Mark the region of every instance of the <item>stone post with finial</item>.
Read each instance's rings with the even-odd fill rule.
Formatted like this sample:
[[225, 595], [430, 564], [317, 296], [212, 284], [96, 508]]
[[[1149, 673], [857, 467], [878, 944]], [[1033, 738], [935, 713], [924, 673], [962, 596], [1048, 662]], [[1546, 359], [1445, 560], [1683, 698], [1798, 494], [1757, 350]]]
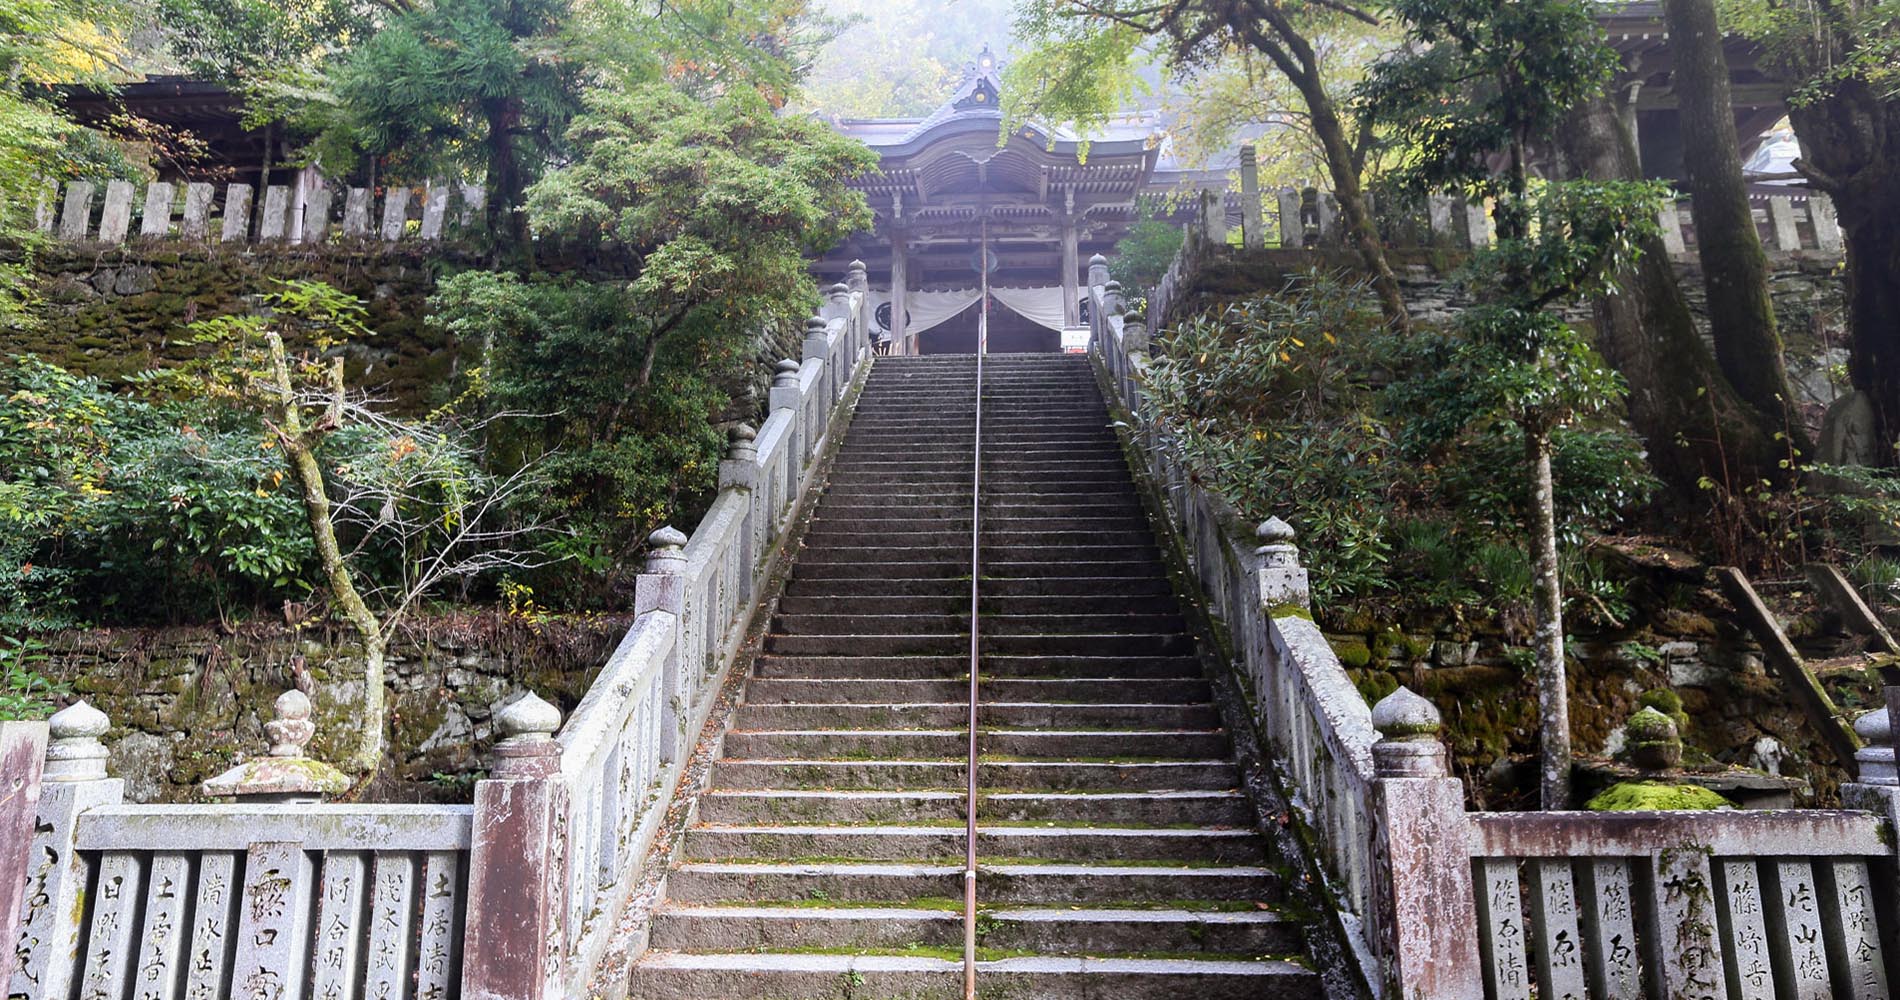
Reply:
[[1900, 814], [1895, 808], [1900, 798], [1900, 761], [1897, 757], [1891, 721], [1893, 711], [1889, 705], [1859, 715], [1852, 727], [1864, 745], [1855, 754], [1856, 780], [1842, 784], [1842, 801], [1844, 806], [1877, 812], [1884, 817], [1900, 820]]
[[568, 936], [564, 924], [569, 890], [566, 789], [560, 777], [561, 746], [552, 738], [562, 721], [558, 709], [529, 692], [496, 713], [497, 735], [490, 776], [475, 783], [461, 995], [468, 1000], [548, 1000], [566, 996], [562, 958], [567, 952]]
[[37, 827], [28, 850], [27, 875], [18, 939], [17, 964], [11, 991], [37, 996], [64, 996], [71, 992], [71, 978], [78, 965], [73, 961], [82, 931], [85, 891], [91, 873], [76, 849], [78, 817], [94, 807], [119, 804], [123, 799], [123, 782], [107, 775], [107, 749], [101, 739], [111, 727], [108, 717], [82, 700], [53, 715], [47, 722], [48, 735], [37, 816]]
[[1310, 611], [1310, 590], [1308, 574], [1301, 564], [1294, 528], [1275, 515], [1260, 523], [1255, 532], [1259, 545], [1254, 551], [1259, 560], [1259, 598], [1262, 607], [1269, 610], [1269, 617], [1275, 617], [1271, 610], [1280, 606]]
[[1450, 775], [1446, 750], [1439, 738], [1442, 722], [1433, 704], [1402, 686], [1372, 707], [1370, 721], [1381, 737], [1372, 748], [1375, 774], [1370, 802], [1376, 927], [1386, 996], [1418, 1000], [1477, 1000], [1484, 995], [1477, 929], [1477, 914], [1462, 783]]
[[267, 755], [246, 761], [200, 784], [200, 790], [209, 798], [233, 798], [240, 801], [314, 804], [348, 789], [350, 780], [336, 768], [307, 756], [306, 749], [315, 732], [310, 699], [302, 692], [294, 689], [283, 692], [274, 702], [274, 718], [264, 726], [270, 745]]
[[826, 398], [833, 401], [836, 396], [837, 373], [831, 370], [830, 362], [830, 341], [828, 333], [829, 323], [823, 316], [815, 315], [806, 319], [801, 356], [802, 361], [818, 360], [828, 363], [824, 374], [827, 385]]
[[675, 637], [662, 668], [664, 689], [661, 759], [667, 761], [675, 760], [680, 752], [693, 700], [685, 689], [681, 665], [692, 660], [681, 647], [692, 647], [693, 637], [687, 632], [686, 611], [687, 559], [683, 549], [689, 540], [685, 534], [669, 525], [656, 530], [648, 537], [649, 547], [643, 572], [636, 579], [634, 609], [636, 620], [653, 612], [663, 612], [671, 616]]
[[1088, 284], [1092, 287], [1105, 285], [1109, 279], [1109, 272], [1107, 260], [1104, 255], [1097, 253], [1091, 257], [1088, 263]]
[[28, 876], [29, 852], [39, 806], [48, 735], [47, 723], [36, 721], [0, 721], [0, 984], [6, 984], [12, 977], [15, 953], [7, 945], [15, 941]]
[[769, 395], [769, 407], [771, 411], [790, 409], [792, 419], [789, 444], [789, 454], [792, 458], [792, 468], [797, 470], [805, 453], [804, 437], [806, 430], [802, 416], [804, 396], [800, 386], [800, 363], [787, 357], [777, 363]]

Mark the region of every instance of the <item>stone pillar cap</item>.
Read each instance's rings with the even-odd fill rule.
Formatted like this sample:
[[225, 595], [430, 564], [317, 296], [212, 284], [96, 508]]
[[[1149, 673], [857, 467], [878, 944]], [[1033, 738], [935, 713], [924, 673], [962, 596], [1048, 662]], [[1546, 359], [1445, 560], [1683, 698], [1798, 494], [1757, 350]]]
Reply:
[[1104, 265], [1104, 267], [1107, 263], [1106, 257], [1100, 253], [1093, 254], [1089, 261], [1089, 266]]
[[1272, 516], [1260, 523], [1256, 529], [1256, 537], [1264, 544], [1289, 544], [1295, 541], [1297, 534], [1292, 526], [1277, 516]]
[[302, 692], [292, 689], [281, 694], [275, 703], [275, 718], [264, 726], [272, 744], [268, 755], [236, 766], [202, 783], [199, 788], [206, 796], [285, 801], [315, 800], [342, 792], [350, 786], [349, 778], [336, 768], [305, 756], [305, 748], [315, 731], [310, 700]]
[[534, 740], [547, 739], [558, 730], [561, 723], [561, 713], [556, 707], [530, 691], [498, 712], [495, 719], [496, 731], [504, 740]]
[[108, 778], [105, 766], [108, 751], [100, 739], [110, 728], [109, 718], [101, 711], [81, 699], [47, 719], [49, 739], [45, 756], [44, 780], [51, 782], [101, 780]]
[[1860, 715], [1853, 724], [1854, 731], [1862, 740], [1871, 745], [1892, 745], [1891, 721], [1888, 708], [1884, 706]]
[[1435, 738], [1442, 728], [1442, 717], [1432, 702], [1401, 686], [1373, 706], [1371, 713], [1372, 726], [1387, 740], [1399, 740]]

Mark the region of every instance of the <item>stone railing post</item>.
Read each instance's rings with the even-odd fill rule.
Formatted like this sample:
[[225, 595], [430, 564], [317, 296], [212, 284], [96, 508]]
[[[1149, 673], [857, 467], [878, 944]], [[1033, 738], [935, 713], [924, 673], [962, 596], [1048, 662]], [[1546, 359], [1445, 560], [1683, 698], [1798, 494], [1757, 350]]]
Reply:
[[1098, 253], [1092, 256], [1088, 263], [1088, 284], [1093, 287], [1106, 285], [1110, 277], [1107, 260], [1104, 255]]
[[[831, 362], [827, 320], [821, 316], [815, 315], [807, 319], [801, 349], [801, 361], [819, 360], [825, 363], [820, 382], [821, 394], [827, 404], [827, 414], [830, 404], [834, 403], [842, 391], [843, 382], [839, 370]], [[847, 325], [852, 321], [848, 315], [845, 317]]]
[[636, 618], [652, 611], [665, 611], [675, 616], [676, 639], [663, 667], [665, 691], [668, 695], [663, 708], [661, 759], [670, 763], [679, 758], [684, 722], [690, 715], [689, 694], [682, 690], [680, 676], [688, 624], [685, 620], [686, 586], [686, 558], [684, 550], [688, 537], [671, 526], [663, 526], [648, 537], [650, 547], [642, 573], [636, 579], [634, 610]]
[[1397, 1000], [1480, 1000], [1483, 996], [1476, 910], [1462, 783], [1450, 776], [1445, 748], [1439, 740], [1441, 717], [1431, 703], [1402, 686], [1372, 708], [1372, 724], [1382, 737], [1373, 747], [1375, 773], [1371, 806], [1375, 912], [1373, 921], [1379, 935], [1384, 996]]
[[1310, 610], [1310, 590], [1308, 574], [1300, 562], [1295, 530], [1286, 522], [1277, 517], [1270, 517], [1258, 526], [1255, 533], [1261, 544], [1254, 550], [1259, 559], [1259, 601], [1272, 618], [1272, 608], [1288, 606]]
[[111, 726], [106, 715], [81, 700], [48, 719], [48, 738], [36, 827], [30, 846], [24, 908], [18, 939], [18, 964], [10, 991], [34, 997], [63, 997], [70, 993], [84, 914], [84, 899], [89, 873], [76, 849], [78, 817], [96, 806], [117, 804], [123, 800], [123, 782], [109, 777], [106, 768], [107, 750], [101, 739]]
[[740, 537], [742, 572], [739, 579], [741, 605], [751, 601], [760, 551], [763, 524], [770, 520], [770, 513], [762, 509], [763, 494], [757, 488], [759, 470], [756, 457], [756, 431], [748, 424], [739, 424], [728, 430], [728, 454], [720, 463], [718, 484], [721, 491], [732, 489], [746, 492], [746, 514]]
[[1897, 816], [1895, 806], [1900, 800], [1900, 761], [1897, 757], [1891, 722], [1894, 702], [1900, 695], [1900, 687], [1887, 687], [1887, 705], [1859, 716], [1852, 726], [1864, 745], [1855, 753], [1856, 780], [1842, 784], [1842, 801], [1845, 806], [1872, 811], [1891, 818]]
[[569, 941], [564, 922], [569, 884], [566, 814], [568, 793], [560, 778], [560, 747], [551, 737], [560, 725], [560, 711], [530, 692], [496, 714], [496, 727], [502, 738], [494, 748], [491, 776], [476, 783], [463, 950], [462, 996], [468, 1000], [554, 1000], [568, 995], [563, 981]]
[[349, 788], [349, 779], [336, 768], [308, 757], [304, 751], [315, 732], [311, 701], [299, 690], [289, 690], [280, 695], [274, 703], [275, 718], [264, 726], [271, 743], [267, 756], [242, 763], [200, 784], [201, 791], [210, 798], [233, 798], [241, 801], [313, 804]]
[[1242, 205], [1243, 246], [1248, 249], [1261, 249], [1264, 245], [1264, 222], [1255, 144], [1249, 143], [1242, 146], [1240, 151], [1239, 175]]
[[799, 362], [786, 358], [777, 363], [775, 373], [769, 393], [768, 403], [770, 410], [791, 409], [793, 413], [790, 438], [788, 442], [793, 470], [800, 467], [805, 452], [805, 436], [809, 431], [804, 425], [802, 408], [803, 394], [799, 385], [799, 374], [801, 366]]
[[0, 722], [0, 983], [10, 982], [14, 969], [16, 936], [28, 878], [29, 851], [40, 801], [48, 728], [44, 722]]

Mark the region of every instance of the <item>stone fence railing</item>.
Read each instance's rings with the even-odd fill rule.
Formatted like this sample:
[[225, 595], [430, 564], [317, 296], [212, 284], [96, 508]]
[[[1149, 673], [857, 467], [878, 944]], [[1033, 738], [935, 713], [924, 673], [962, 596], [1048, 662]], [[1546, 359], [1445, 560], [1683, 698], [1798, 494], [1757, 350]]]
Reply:
[[557, 709], [529, 693], [499, 710], [492, 774], [476, 783], [473, 806], [341, 805], [319, 801], [348, 782], [301, 752], [311, 733], [307, 698], [292, 691], [279, 700], [270, 754], [205, 784], [206, 793], [236, 796], [231, 805], [125, 805], [120, 782], [105, 773], [107, 717], [81, 702], [44, 724], [5, 724], [0, 741], [0, 940], [19, 942], [0, 965], [10, 995], [35, 1000], [106, 997], [539, 1000], [583, 996], [636, 885], [670, 799], [737, 654], [835, 419], [870, 355], [862, 264], [808, 324], [801, 361], [781, 361], [763, 428], [736, 430], [713, 506], [690, 538], [668, 527], [659, 530], [636, 592], [636, 620], [564, 726]]
[[1226, 502], [1202, 488], [1142, 400], [1149, 336], [1141, 318], [1121, 315], [1120, 291], [1099, 256], [1090, 266], [1093, 348], [1129, 420], [1145, 478], [1161, 493], [1213, 616], [1228, 628], [1235, 671], [1251, 701], [1254, 723], [1303, 819], [1350, 949], [1374, 995], [1397, 1000], [1527, 1000], [1531, 997], [1676, 998], [1886, 997], [1899, 969], [1900, 897], [1894, 885], [1900, 794], [1887, 708], [1862, 718], [1859, 782], [1843, 786], [1848, 809], [1661, 813], [1468, 813], [1460, 780], [1450, 776], [1435, 707], [1404, 689], [1369, 707], [1312, 619], [1292, 528], [1274, 519], [1250, 531]]
[[113, 180], [100, 187], [91, 181], [70, 181], [61, 188], [50, 184], [34, 208], [34, 228], [67, 243], [117, 245], [130, 239], [238, 243], [321, 243], [335, 239], [364, 241], [441, 240], [480, 222], [486, 203], [486, 189], [479, 184], [433, 182], [420, 186], [388, 185], [380, 189], [353, 187], [339, 192], [326, 183], [267, 186], [260, 206], [254, 206], [255, 187], [245, 183], [228, 184], [152, 182], [142, 192], [129, 181]]

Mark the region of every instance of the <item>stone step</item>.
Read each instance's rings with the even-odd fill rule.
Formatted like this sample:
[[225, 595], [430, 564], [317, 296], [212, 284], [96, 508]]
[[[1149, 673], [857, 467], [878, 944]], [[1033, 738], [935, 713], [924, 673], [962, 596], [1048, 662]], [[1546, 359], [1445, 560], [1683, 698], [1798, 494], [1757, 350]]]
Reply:
[[[935, 498], [913, 496], [903, 502], [887, 502], [864, 496], [822, 497], [814, 510], [814, 525], [836, 523], [850, 524], [879, 519], [904, 519], [913, 523], [945, 521], [967, 524], [973, 508], [967, 496], [957, 503]], [[1146, 518], [1139, 502], [1132, 497], [1100, 494], [1056, 505], [1048, 503], [1022, 504], [1006, 503], [998, 499], [987, 499], [980, 508], [985, 520], [1002, 525], [1033, 519], [1057, 519]]]
[[[966, 832], [961, 824], [932, 827], [909, 825], [716, 826], [703, 824], [687, 830], [681, 856], [693, 860], [768, 859], [819, 857], [870, 861], [962, 858], [966, 849]], [[977, 841], [978, 857], [1050, 860], [1080, 858], [1224, 864], [1259, 864], [1265, 859], [1264, 842], [1253, 830], [1024, 826], [978, 826]]]
[[[983, 542], [977, 554], [981, 563], [1035, 563], [1046, 569], [1060, 569], [1074, 562], [1117, 561], [1159, 561], [1159, 549], [1154, 543], [1104, 539], [1085, 542], [1024, 545], [1006, 545]], [[967, 565], [971, 555], [967, 535], [961, 544], [948, 543], [939, 545], [866, 544], [878, 540], [867, 538], [849, 540], [850, 544], [835, 542], [818, 542], [806, 545], [800, 554], [799, 566], [843, 561], [858, 564], [920, 563], [948, 559], [959, 560]]]
[[[1073, 547], [1077, 549], [1114, 549], [1148, 536], [1145, 527], [1139, 532], [1107, 529], [1079, 521], [1056, 521], [1056, 525], [1041, 529], [1026, 528], [1014, 523], [1000, 523], [986, 517], [979, 522], [979, 535], [984, 551], [1007, 553], [1030, 547]], [[809, 532], [805, 538], [805, 551], [810, 552], [834, 548], [872, 545], [897, 549], [933, 548], [967, 554], [971, 537], [970, 517], [925, 530], [915, 525], [910, 530], [888, 531], [871, 530], [860, 526], [827, 527]], [[1159, 551], [1149, 544], [1146, 551]]]
[[[1122, 633], [1009, 635], [984, 632], [978, 636], [978, 651], [1014, 655], [1125, 655], [1132, 656], [1185, 655], [1193, 651], [1192, 638], [1179, 632], [1150, 634]], [[860, 655], [946, 655], [968, 650], [968, 632], [902, 635], [862, 634], [791, 635], [773, 633], [765, 637], [763, 649], [769, 653], [802, 655], [850, 653]]]
[[[963, 822], [965, 790], [714, 789], [701, 798], [698, 808], [698, 822], [717, 825], [832, 824], [858, 823], [890, 825]], [[1183, 825], [1245, 829], [1253, 824], [1252, 808], [1239, 791], [1225, 789], [1118, 793], [979, 792], [978, 821], [1159, 827]]]
[[[746, 703], [736, 707], [731, 726], [744, 731], [829, 729], [850, 731], [909, 729], [930, 730], [967, 727], [969, 708], [966, 702], [904, 703], [833, 702], [827, 703]], [[1221, 724], [1219, 713], [1209, 704], [1024, 703], [987, 701], [979, 703], [979, 727], [1094, 729], [1139, 728], [1178, 730], [1212, 730]]]
[[[1066, 792], [1232, 790], [1239, 785], [1238, 771], [1228, 760], [1219, 759], [1127, 762], [1007, 761], [981, 761], [977, 772], [981, 789]], [[963, 789], [968, 779], [960, 756], [928, 760], [832, 760], [801, 758], [722, 758], [713, 765], [713, 786], [726, 789]]]
[[[1203, 900], [1279, 902], [1281, 893], [1279, 878], [1271, 869], [1248, 866], [1010, 864], [980, 863], [978, 871], [978, 898], [988, 905], [1061, 903], [1065, 905]], [[668, 875], [667, 898], [682, 903], [714, 903], [811, 900], [870, 902], [962, 897], [963, 871], [962, 864], [875, 863], [822, 861], [781, 863], [683, 862]]]
[[[1015, 614], [986, 612], [979, 615], [980, 632], [1002, 636], [1117, 634], [1149, 634], [1184, 630], [1185, 622], [1179, 613]], [[873, 606], [862, 611], [840, 614], [781, 613], [772, 618], [772, 632], [784, 635], [854, 635], [951, 634], [969, 629], [968, 611], [962, 614], [886, 613], [885, 609]]]
[[[1172, 597], [1172, 589], [1167, 580], [1159, 578], [1144, 579], [1124, 577], [1103, 578], [1051, 576], [1002, 580], [987, 576], [982, 582], [980, 597], [999, 599], [1018, 597], [1054, 597], [1083, 599], [1101, 596], [1154, 597]], [[954, 580], [941, 577], [909, 579], [882, 578], [874, 580], [814, 579], [795, 576], [787, 583], [786, 594], [797, 597], [960, 596], [967, 600], [970, 588], [968, 579]]]
[[[1011, 592], [1006, 588], [993, 585], [991, 581], [1050, 580], [1067, 580], [1079, 577], [1088, 578], [1105, 593], [1123, 592], [1107, 583], [1112, 577], [1137, 580], [1144, 585], [1128, 592], [1144, 592], [1148, 582], [1164, 576], [1164, 569], [1158, 560], [1075, 560], [1056, 565], [1033, 562], [986, 560], [980, 563], [984, 592]], [[962, 578], [968, 583], [969, 567], [967, 559], [960, 564], [952, 560], [858, 563], [845, 560], [801, 561], [795, 573], [802, 579], [856, 579], [893, 580]]]
[[[1210, 698], [1210, 686], [1199, 679], [1131, 679], [1123, 678], [1017, 679], [984, 678], [979, 681], [980, 704], [1022, 702], [1098, 704], [1132, 703], [1178, 705], [1206, 703]], [[745, 687], [745, 703], [750, 706], [781, 704], [911, 704], [933, 702], [956, 702], [967, 697], [967, 676], [941, 679], [916, 679], [802, 678], [754, 676]]]
[[[999, 596], [979, 593], [979, 610], [986, 615], [1011, 616], [1038, 615], [1072, 617], [1086, 613], [1096, 617], [1159, 614], [1179, 615], [1172, 595], [1110, 595], [1102, 594]], [[969, 596], [967, 587], [937, 596], [908, 596], [899, 594], [820, 596], [790, 595], [779, 598], [778, 612], [785, 616], [854, 614], [903, 615], [968, 615]]]
[[[961, 962], [937, 957], [807, 954], [697, 954], [658, 952], [641, 959], [631, 971], [631, 1000], [733, 1000], [750, 997], [777, 1000], [956, 1000], [964, 995]], [[1232, 961], [1038, 956], [979, 962], [977, 969], [978, 998], [1036, 998], [1040, 1000], [1179, 1000], [1183, 996], [1203, 1000], [1309, 1000], [1319, 988], [1319, 977], [1299, 964], [1283, 961]]]
[[[978, 752], [983, 755], [1037, 759], [1119, 760], [1124, 759], [1203, 759], [1224, 757], [1230, 749], [1226, 733], [1219, 730], [1088, 731], [1084, 730], [985, 730], [978, 733]], [[860, 760], [946, 760], [966, 757], [968, 736], [965, 730], [733, 730], [726, 735], [726, 753], [735, 758], [802, 758]]]
[[[1136, 657], [1126, 656], [1028, 656], [988, 655], [981, 657], [979, 673], [986, 679], [1040, 678], [1088, 680], [1199, 679], [1204, 675], [1198, 659], [1187, 656]], [[966, 652], [933, 656], [763, 655], [756, 660], [755, 677], [798, 679], [920, 679], [953, 680], [967, 677], [969, 661]]]
[[[1270, 910], [1220, 911], [1185, 909], [1049, 909], [983, 906], [978, 934], [979, 948], [1061, 954], [1207, 953], [1253, 955], [1290, 954], [1302, 948], [1302, 923]], [[651, 946], [661, 951], [816, 951], [902, 949], [915, 945], [939, 948], [962, 947], [962, 911], [945, 901], [929, 907], [717, 906], [667, 906], [655, 918]]]

